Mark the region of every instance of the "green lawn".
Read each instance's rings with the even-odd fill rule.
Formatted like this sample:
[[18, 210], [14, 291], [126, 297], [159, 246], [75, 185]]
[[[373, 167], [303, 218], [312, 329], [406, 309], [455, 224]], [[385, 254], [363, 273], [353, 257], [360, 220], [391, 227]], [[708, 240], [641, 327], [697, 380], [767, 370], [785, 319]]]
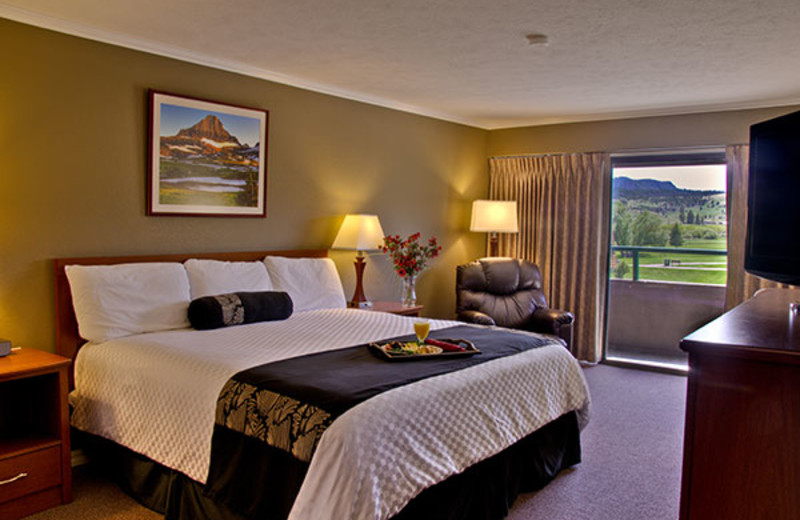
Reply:
[[[726, 281], [726, 265], [727, 257], [723, 255], [697, 254], [670, 252], [640, 252], [639, 257], [639, 280], [697, 283], [725, 285]], [[682, 248], [726, 250], [727, 245], [725, 239], [704, 240], [699, 239], [685, 241]], [[621, 252], [615, 252], [617, 263], [625, 262], [629, 268], [627, 273], [622, 279], [633, 280], [633, 258], [630, 257], [631, 253], [627, 253], [625, 258]], [[613, 268], [610, 273], [612, 279], [618, 279]]]
[[728, 239], [724, 238], [710, 240], [708, 239], [685, 239], [682, 247], [687, 248], [714, 249], [725, 250], [727, 247], [727, 240]]
[[667, 268], [640, 268], [640, 280], [681, 282], [724, 285], [726, 282], [726, 271], [709, 271], [685, 269], [680, 270]]

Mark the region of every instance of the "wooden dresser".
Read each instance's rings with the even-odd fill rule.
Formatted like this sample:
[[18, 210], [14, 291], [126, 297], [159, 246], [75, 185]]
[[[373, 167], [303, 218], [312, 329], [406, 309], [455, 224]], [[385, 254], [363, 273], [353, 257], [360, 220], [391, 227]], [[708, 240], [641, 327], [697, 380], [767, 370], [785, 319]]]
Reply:
[[800, 302], [800, 291], [770, 289], [759, 292], [756, 296], [683, 339], [680, 345], [689, 355], [690, 370], [688, 384], [681, 504], [681, 520], [800, 520], [800, 314], [791, 314], [789, 306], [791, 302]]
[[14, 520], [71, 500], [71, 472], [67, 396], [69, 359], [34, 349], [24, 348], [0, 359], [0, 520]]

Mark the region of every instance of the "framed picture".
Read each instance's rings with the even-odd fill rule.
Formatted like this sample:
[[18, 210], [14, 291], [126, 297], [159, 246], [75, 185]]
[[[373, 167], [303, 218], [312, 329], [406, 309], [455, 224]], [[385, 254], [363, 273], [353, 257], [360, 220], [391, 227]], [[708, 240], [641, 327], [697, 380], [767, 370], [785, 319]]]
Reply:
[[149, 135], [149, 160], [147, 194], [147, 215], [266, 217], [266, 175], [268, 111], [243, 107], [150, 90]]

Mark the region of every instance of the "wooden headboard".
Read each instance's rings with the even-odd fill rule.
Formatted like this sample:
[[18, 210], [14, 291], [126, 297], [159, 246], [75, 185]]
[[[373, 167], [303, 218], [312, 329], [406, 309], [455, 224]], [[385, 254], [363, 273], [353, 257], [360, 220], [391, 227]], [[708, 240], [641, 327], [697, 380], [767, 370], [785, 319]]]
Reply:
[[56, 347], [59, 354], [74, 360], [79, 349], [86, 341], [79, 336], [68, 280], [64, 268], [68, 265], [109, 265], [127, 263], [154, 262], [183, 262], [191, 258], [208, 259], [227, 261], [258, 261], [269, 255], [298, 258], [303, 257], [327, 257], [327, 250], [323, 249], [306, 250], [266, 251], [210, 253], [174, 254], [134, 256], [98, 257], [74, 258], [58, 258], [54, 260], [55, 276]]

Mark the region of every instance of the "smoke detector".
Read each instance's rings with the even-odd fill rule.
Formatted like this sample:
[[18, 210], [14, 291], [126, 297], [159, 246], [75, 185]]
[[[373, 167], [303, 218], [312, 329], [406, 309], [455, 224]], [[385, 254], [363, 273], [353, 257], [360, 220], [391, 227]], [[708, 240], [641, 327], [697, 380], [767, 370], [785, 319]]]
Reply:
[[530, 45], [543, 46], [548, 45], [549, 39], [547, 35], [539, 33], [533, 33], [525, 35]]

